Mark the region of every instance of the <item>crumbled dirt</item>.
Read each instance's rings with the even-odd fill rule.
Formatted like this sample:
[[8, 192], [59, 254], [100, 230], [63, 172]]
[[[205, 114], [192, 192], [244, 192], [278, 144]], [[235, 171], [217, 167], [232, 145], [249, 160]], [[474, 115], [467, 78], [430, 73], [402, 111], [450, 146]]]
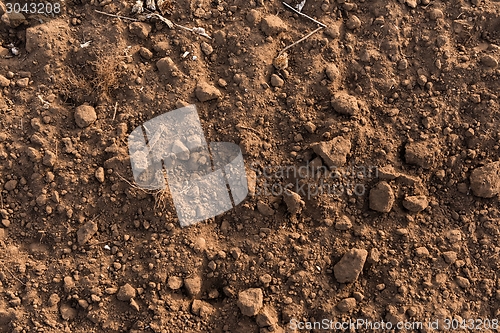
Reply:
[[[135, 0], [66, 0], [59, 15], [5, 14], [6, 6], [0, 6], [0, 190], [0, 332], [288, 332], [290, 321], [365, 319], [375, 321], [433, 321], [446, 318], [500, 319], [500, 209], [500, 103], [500, 2], [492, 0], [379, 0], [307, 0], [302, 11], [328, 26], [278, 56], [279, 52], [318, 27], [315, 23], [288, 10], [279, 0], [162, 1], [162, 14], [172, 22], [190, 28], [203, 28], [212, 39], [176, 26], [172, 30], [160, 20], [130, 13]], [[243, 149], [250, 191], [246, 200], [226, 213], [190, 227], [180, 228], [169, 190], [151, 194], [134, 185], [127, 145], [128, 134], [147, 120], [190, 103], [196, 105], [208, 142], [235, 142]], [[94, 10], [143, 20], [137, 22], [103, 15]], [[317, 190], [327, 180], [335, 186], [335, 191]], [[189, 149], [181, 141], [178, 148], [190, 160]]]

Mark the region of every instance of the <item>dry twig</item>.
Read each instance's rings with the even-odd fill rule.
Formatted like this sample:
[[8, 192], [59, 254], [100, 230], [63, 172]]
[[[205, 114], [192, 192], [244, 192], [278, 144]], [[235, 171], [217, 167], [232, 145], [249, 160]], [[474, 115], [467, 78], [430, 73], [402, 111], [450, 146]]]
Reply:
[[10, 273], [11, 276], [23, 285], [25, 286], [26, 284], [20, 280], [17, 276], [13, 274], [11, 270], [2, 262], [0, 262], [0, 263], [6, 271]]
[[116, 102], [114, 108], [114, 112], [112, 120], [115, 120], [116, 115], [118, 106], [118, 102]]
[[293, 11], [299, 15], [300, 15], [307, 18], [312, 21], [324, 28], [326, 28], [326, 25], [305, 14], [300, 11], [299, 11], [291, 6], [285, 2], [283, 2], [283, 5]]
[[320, 27], [316, 29], [302, 38], [297, 41], [286, 47], [278, 53], [278, 57], [279, 56], [292, 47], [296, 45], [305, 40], [311, 36], [315, 33], [324, 28], [322, 27]]

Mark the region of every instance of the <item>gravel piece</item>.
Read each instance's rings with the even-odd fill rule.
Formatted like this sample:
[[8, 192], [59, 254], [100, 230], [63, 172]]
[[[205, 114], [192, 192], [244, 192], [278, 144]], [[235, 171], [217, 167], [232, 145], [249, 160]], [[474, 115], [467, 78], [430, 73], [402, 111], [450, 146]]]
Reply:
[[497, 67], [498, 67], [498, 60], [492, 56], [490, 55], [485, 55], [480, 58], [480, 62], [485, 66], [493, 69]]
[[378, 168], [377, 170], [378, 172], [378, 178], [382, 180], [392, 180], [398, 178], [400, 175], [394, 168], [392, 165], [386, 165], [386, 166]]
[[500, 193], [500, 160], [475, 169], [472, 172], [470, 176], [470, 186], [474, 195], [485, 198], [491, 198], [495, 196]]
[[342, 300], [337, 304], [337, 309], [338, 307], [339, 311], [346, 313], [351, 311], [355, 309], [357, 302], [355, 298], [351, 297], [350, 298], [346, 298]]
[[442, 254], [444, 259], [446, 263], [451, 265], [452, 264], [457, 260], [457, 253], [453, 251], [448, 251], [443, 253]]
[[278, 317], [275, 309], [272, 308], [268, 306], [264, 306], [261, 310], [256, 316], [256, 322], [259, 327], [267, 327], [276, 325], [278, 322]]
[[54, 293], [52, 294], [51, 294], [49, 298], [47, 303], [49, 307], [53, 307], [58, 305], [60, 301], [60, 298], [58, 294]]
[[461, 241], [462, 239], [462, 235], [460, 230], [458, 229], [452, 229], [454, 230], [450, 230], [446, 235], [446, 237], [451, 244], [454, 244]]
[[77, 314], [77, 310], [71, 307], [69, 304], [64, 303], [60, 305], [59, 311], [60, 313], [62, 318], [67, 321], [73, 320], [76, 316]]
[[152, 59], [153, 55], [153, 54], [149, 49], [145, 47], [141, 47], [139, 51], [139, 53], [143, 58], [148, 60]]
[[12, 13], [7, 14], [8, 19], [6, 23], [12, 28], [16, 28], [18, 27], [25, 22], [26, 22], [26, 18], [22, 13], [14, 11], [10, 12]]
[[172, 73], [179, 72], [178, 68], [174, 62], [170, 57], [166, 57], [159, 59], [156, 63], [156, 65], [160, 74], [167, 74], [172, 75]]
[[191, 312], [194, 314], [203, 318], [207, 318], [215, 312], [215, 310], [212, 305], [206, 302], [199, 300], [194, 299], [192, 303], [191, 308]]
[[89, 221], [86, 223], [81, 227], [79, 229], [77, 232], [77, 237], [78, 243], [79, 245], [83, 245], [92, 238], [94, 234], [98, 231], [98, 226], [96, 222], [94, 221]]
[[74, 280], [73, 277], [69, 276], [65, 276], [63, 280], [64, 284], [63, 286], [64, 290], [66, 293], [70, 293], [75, 287], [76, 285]]
[[360, 292], [355, 292], [354, 291], [353, 296], [356, 300], [356, 301], [360, 302], [366, 297]]
[[28, 87], [29, 83], [29, 78], [23, 78], [16, 81], [16, 86], [23, 88], [24, 88]]
[[95, 174], [94, 174], [96, 178], [100, 183], [104, 183], [105, 179], [105, 172], [103, 167], [100, 167], [96, 169]]
[[200, 277], [196, 276], [196, 277], [184, 279], [184, 285], [188, 294], [193, 297], [195, 297], [199, 295], [201, 291], [202, 282]]
[[435, 20], [434, 21], [444, 17], [443, 11], [437, 8], [435, 8], [430, 11], [429, 16], [431, 20]]
[[129, 29], [130, 33], [142, 39], [146, 39], [150, 33], [152, 29], [151, 25], [148, 24], [143, 22], [134, 22], [129, 25]]
[[16, 180], [8, 180], [4, 185], [4, 189], [8, 191], [12, 191], [13, 190], [17, 187], [18, 181]]
[[417, 257], [428, 257], [430, 253], [426, 247], [419, 247], [415, 249], [415, 253]]
[[136, 311], [139, 312], [140, 310], [140, 308], [137, 302], [132, 298], [131, 298], [129, 303], [132, 308]]
[[355, 15], [351, 15], [348, 19], [346, 23], [346, 27], [351, 30], [359, 29], [361, 27], [362, 23], [360, 19]]
[[423, 141], [419, 142], [415, 142], [409, 143], [405, 146], [405, 159], [406, 163], [416, 165], [428, 169], [434, 164], [435, 158], [436, 143], [432, 141]]
[[270, 81], [271, 85], [271, 86], [276, 87], [283, 87], [284, 83], [284, 80], [282, 78], [275, 74], [272, 74]]
[[340, 261], [334, 266], [334, 273], [336, 280], [340, 283], [347, 283], [354, 282], [358, 277], [362, 270], [368, 254], [367, 250], [354, 248], [345, 253]]
[[338, 68], [335, 64], [328, 64], [325, 69], [325, 72], [328, 79], [333, 82], [340, 78], [340, 72]]
[[301, 199], [300, 195], [294, 192], [287, 189], [283, 195], [283, 199], [287, 207], [289, 213], [293, 215], [299, 214], [304, 206], [305, 206], [305, 202]]
[[334, 110], [340, 114], [351, 116], [355, 115], [359, 112], [359, 108], [358, 103], [356, 97], [352, 96], [345, 92], [338, 92], [333, 95], [332, 101], [331, 99], [331, 104]]
[[263, 305], [263, 293], [261, 288], [251, 288], [238, 293], [238, 299], [237, 304], [243, 315], [248, 316], [255, 316], [259, 312]]
[[384, 181], [380, 181], [375, 187], [370, 190], [369, 199], [369, 205], [370, 209], [374, 210], [379, 212], [386, 213], [390, 212], [395, 201], [395, 196], [393, 191], [391, 187], [388, 183]]
[[268, 205], [262, 201], [259, 200], [257, 203], [257, 209], [262, 215], [266, 216], [270, 216], [274, 215], [275, 211]]
[[406, 4], [411, 8], [413, 8], [413, 9], [417, 7], [417, 0], [406, 0]]
[[252, 9], [247, 13], [246, 18], [246, 20], [251, 24], [253, 25], [258, 24], [258, 23], [260, 19], [260, 12], [254, 9]]
[[426, 208], [427, 208], [429, 203], [427, 197], [423, 195], [418, 195], [420, 196], [409, 196], [403, 199], [403, 206], [411, 212], [417, 213], [418, 212], [422, 211]]
[[196, 96], [200, 102], [204, 102], [220, 98], [222, 95], [219, 89], [218, 89], [212, 85], [211, 85], [206, 82], [199, 82], [195, 90], [195, 91]]
[[458, 276], [457, 275], [456, 280], [457, 285], [464, 289], [468, 289], [470, 286], [471, 285], [469, 279], [468, 279], [464, 277]]
[[131, 286], [132, 285], [128, 284], [128, 283], [120, 287], [116, 296], [118, 300], [123, 301], [129, 302], [130, 300], [136, 296], [136, 289]]
[[333, 168], [343, 166], [347, 160], [347, 156], [351, 150], [351, 141], [340, 136], [329, 141], [325, 141], [313, 144], [311, 147], [315, 153], [321, 157], [329, 168]]
[[316, 130], [317, 128], [315, 124], [311, 122], [307, 122], [304, 124], [304, 128], [310, 133], [313, 134]]
[[344, 215], [343, 215], [339, 217], [335, 224], [335, 229], [338, 230], [344, 231], [348, 230], [352, 227], [352, 223], [350, 218], [348, 216]]
[[97, 115], [94, 108], [92, 106], [86, 105], [80, 105], [75, 109], [74, 118], [75, 116], [75, 121], [78, 127], [83, 128], [90, 126], [93, 123], [97, 120]]
[[212, 46], [206, 42], [202, 42], [200, 45], [201, 49], [204, 54], [208, 56], [209, 55], [213, 53], [213, 51], [214, 51]]
[[179, 277], [175, 276], [170, 276], [168, 279], [167, 284], [169, 288], [173, 290], [177, 290], [181, 288], [183, 284], [183, 279]]
[[49, 167], [53, 167], [55, 164], [57, 160], [56, 154], [50, 151], [46, 151], [42, 161], [42, 164]]
[[340, 37], [340, 28], [338, 24], [333, 24], [324, 29], [324, 33], [328, 36], [333, 39], [336, 39]]
[[240, 248], [236, 247], [232, 247], [234, 248], [231, 248], [230, 252], [233, 258], [236, 260], [240, 257], [242, 252]]
[[287, 24], [280, 18], [274, 15], [269, 15], [262, 19], [261, 25], [261, 29], [267, 36], [271, 36], [276, 35], [287, 30]]
[[10, 85], [10, 80], [5, 77], [6, 76], [0, 75], [0, 87], [9, 87]]

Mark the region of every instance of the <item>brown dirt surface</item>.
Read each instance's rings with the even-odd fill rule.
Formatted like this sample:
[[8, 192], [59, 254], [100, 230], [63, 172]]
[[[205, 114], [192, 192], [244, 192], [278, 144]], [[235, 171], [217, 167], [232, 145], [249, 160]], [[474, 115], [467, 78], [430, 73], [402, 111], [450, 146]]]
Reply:
[[[157, 0], [164, 16], [176, 25], [171, 29], [157, 17], [131, 13], [135, 0], [65, 0], [59, 14], [6, 13], [15, 0], [7, 0], [0, 7], [0, 332], [256, 332], [333, 331], [305, 326], [308, 322], [362, 320], [377, 322], [436, 322], [443, 329], [447, 319], [473, 326], [484, 332], [497, 332], [500, 315], [500, 99], [500, 2], [496, 0], [306, 0], [302, 12], [327, 26], [279, 55], [283, 49], [319, 27], [275, 0]], [[196, 225], [181, 228], [169, 190], [152, 193], [135, 187], [127, 145], [128, 134], [147, 120], [189, 104], [195, 104], [208, 142], [231, 142], [240, 145], [246, 165], [250, 195], [234, 209]], [[209, 38], [177, 26], [204, 28]], [[97, 11], [133, 18], [137, 21], [103, 15]], [[427, 326], [407, 332], [431, 332]], [[374, 332], [363, 326], [353, 331]], [[288, 1], [293, 7], [303, 1]]]

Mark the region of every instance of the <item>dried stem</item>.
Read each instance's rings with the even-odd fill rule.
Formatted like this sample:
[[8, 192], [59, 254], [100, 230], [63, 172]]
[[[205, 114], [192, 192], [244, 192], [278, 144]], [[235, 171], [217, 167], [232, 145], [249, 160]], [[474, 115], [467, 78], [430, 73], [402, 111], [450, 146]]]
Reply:
[[311, 36], [315, 33], [322, 29], [323, 29], [323, 27], [319, 27], [302, 38], [281, 50], [278, 55], [279, 56], [292, 47], [296, 45], [305, 40]]
[[291, 6], [285, 2], [283, 2], [283, 5], [293, 11], [299, 15], [300, 15], [307, 18], [312, 21], [324, 28], [326, 28], [326, 25], [305, 14], [300, 11], [299, 11]]

